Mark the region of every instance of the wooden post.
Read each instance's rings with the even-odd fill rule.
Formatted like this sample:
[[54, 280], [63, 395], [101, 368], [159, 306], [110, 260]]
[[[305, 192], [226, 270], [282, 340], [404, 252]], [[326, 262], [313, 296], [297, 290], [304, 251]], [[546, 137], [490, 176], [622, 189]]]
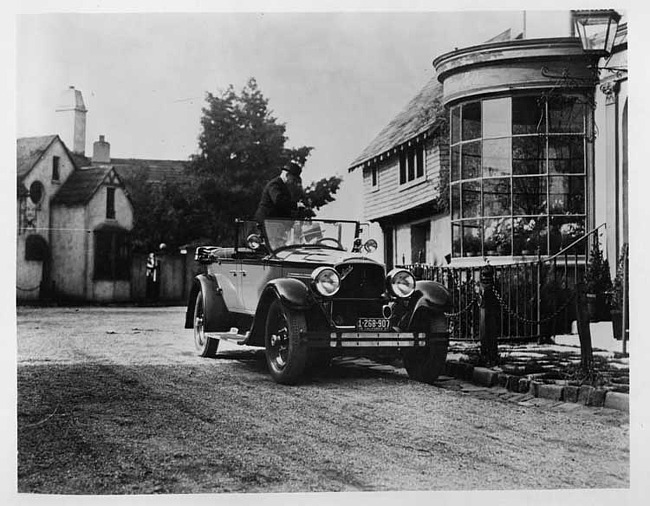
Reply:
[[590, 332], [589, 319], [586, 296], [586, 288], [584, 283], [581, 282], [576, 285], [576, 304], [577, 324], [579, 336], [581, 353], [581, 368], [586, 373], [591, 373], [593, 366], [593, 352]]
[[479, 331], [481, 347], [481, 357], [484, 365], [489, 367], [498, 364], [499, 361], [497, 336], [497, 319], [499, 315], [500, 307], [493, 290], [494, 284], [494, 269], [490, 264], [481, 269], [480, 276], [482, 299], [480, 310], [480, 320]]

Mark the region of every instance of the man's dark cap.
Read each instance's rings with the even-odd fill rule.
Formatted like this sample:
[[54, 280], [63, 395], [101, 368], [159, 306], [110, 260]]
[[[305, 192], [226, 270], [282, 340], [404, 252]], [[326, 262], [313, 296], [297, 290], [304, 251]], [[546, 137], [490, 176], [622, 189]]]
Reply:
[[302, 170], [302, 169], [298, 164], [294, 163], [290, 163], [285, 167], [282, 169], [286, 171], [290, 174], [298, 178], [300, 178]]

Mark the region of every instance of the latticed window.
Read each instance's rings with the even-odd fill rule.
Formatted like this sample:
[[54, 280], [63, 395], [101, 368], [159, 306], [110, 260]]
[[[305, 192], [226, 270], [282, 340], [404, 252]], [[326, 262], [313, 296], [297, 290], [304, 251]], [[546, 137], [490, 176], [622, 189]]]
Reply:
[[122, 229], [111, 229], [96, 230], [94, 234], [95, 244], [94, 267], [94, 279], [111, 280], [126, 280], [130, 279], [131, 258], [130, 251], [130, 238], [128, 232]]
[[424, 145], [420, 143], [405, 149], [405, 150], [400, 153], [399, 162], [399, 183], [400, 185], [409, 183], [415, 180], [423, 178], [425, 174]]
[[452, 229], [452, 251], [454, 257], [506, 255], [553, 254], [568, 245], [584, 233], [586, 216], [586, 142], [589, 117], [585, 97], [571, 95], [559, 96], [531, 96], [527, 95], [472, 101], [451, 108], [450, 142], [451, 146], [450, 189]]

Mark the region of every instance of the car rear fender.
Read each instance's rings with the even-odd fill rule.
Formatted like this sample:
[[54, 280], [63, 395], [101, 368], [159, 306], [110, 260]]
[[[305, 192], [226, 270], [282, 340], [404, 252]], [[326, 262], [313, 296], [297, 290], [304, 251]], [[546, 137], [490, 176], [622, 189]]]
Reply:
[[288, 308], [299, 311], [307, 311], [313, 306], [314, 302], [311, 292], [305, 283], [297, 279], [291, 278], [278, 278], [269, 282], [262, 292], [256, 311], [248, 343], [252, 345], [264, 346], [264, 339], [265, 325], [269, 307], [274, 300], [280, 300], [283, 305]]
[[203, 274], [200, 274], [194, 278], [193, 284], [189, 295], [186, 315], [185, 328], [192, 328], [193, 326], [195, 303], [199, 292], [203, 292], [204, 302], [204, 325], [205, 331], [212, 332], [229, 330], [231, 321], [230, 313], [223, 298], [218, 282], [214, 277]]
[[412, 331], [421, 331], [430, 329], [429, 322], [433, 320], [438, 321], [437, 327], [442, 328], [442, 321], [447, 322], [444, 313], [449, 311], [451, 307], [451, 297], [448, 291], [442, 284], [432, 281], [416, 281], [416, 288], [409, 305], [410, 319], [409, 317], [408, 329]]

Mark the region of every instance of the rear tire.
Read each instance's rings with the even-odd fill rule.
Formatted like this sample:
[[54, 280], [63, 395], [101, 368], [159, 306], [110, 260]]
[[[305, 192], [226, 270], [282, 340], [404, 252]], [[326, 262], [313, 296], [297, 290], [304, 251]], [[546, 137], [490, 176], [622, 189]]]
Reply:
[[[446, 362], [449, 340], [449, 336], [448, 332], [426, 332], [426, 339], [429, 344], [428, 346], [409, 349], [404, 354], [404, 365], [409, 376], [413, 380], [429, 384], [432, 384], [444, 370]], [[431, 325], [432, 330], [435, 326]]]
[[266, 360], [270, 374], [277, 383], [289, 385], [296, 384], [302, 376], [305, 370], [308, 358], [306, 345], [302, 343], [300, 333], [306, 329], [306, 322], [303, 314], [283, 307], [279, 300], [274, 300], [270, 305], [266, 320], [265, 335]]
[[212, 358], [216, 356], [219, 343], [219, 340], [205, 335], [205, 304], [202, 290], [199, 290], [195, 303], [193, 324], [195, 348], [201, 357]]

